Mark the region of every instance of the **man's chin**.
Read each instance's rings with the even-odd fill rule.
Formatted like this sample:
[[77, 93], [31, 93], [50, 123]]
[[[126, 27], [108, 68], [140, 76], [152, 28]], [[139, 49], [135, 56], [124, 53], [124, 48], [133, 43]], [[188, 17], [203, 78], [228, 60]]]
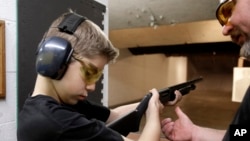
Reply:
[[248, 40], [248, 41], [244, 43], [241, 47], [240, 52], [240, 56], [244, 57], [248, 60], [250, 60], [250, 40]]

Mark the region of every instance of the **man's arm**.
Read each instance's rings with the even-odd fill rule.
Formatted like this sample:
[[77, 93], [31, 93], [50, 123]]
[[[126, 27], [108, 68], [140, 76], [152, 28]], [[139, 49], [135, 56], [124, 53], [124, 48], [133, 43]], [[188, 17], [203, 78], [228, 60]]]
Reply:
[[185, 113], [183, 113], [181, 109], [177, 106], [175, 110], [176, 114], [178, 118], [174, 121], [170, 118], [165, 118], [162, 122], [162, 131], [165, 136], [167, 139], [175, 141], [176, 140], [181, 140], [200, 141], [220, 141], [222, 140], [224, 136], [226, 131], [225, 130], [221, 130], [209, 128], [207, 128], [195, 125]]
[[195, 128], [196, 134], [194, 131], [193, 133], [193, 137], [192, 141], [222, 141], [223, 138], [226, 132], [226, 130], [221, 130], [209, 128], [197, 126]]

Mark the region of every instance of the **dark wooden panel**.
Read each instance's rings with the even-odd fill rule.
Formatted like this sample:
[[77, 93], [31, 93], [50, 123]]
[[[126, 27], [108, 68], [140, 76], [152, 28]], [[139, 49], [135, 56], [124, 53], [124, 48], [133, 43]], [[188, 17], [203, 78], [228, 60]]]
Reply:
[[229, 53], [234, 54], [237, 52], [239, 52], [240, 48], [237, 44], [230, 42], [214, 42], [210, 43], [200, 43], [188, 44], [172, 45], [162, 46], [158, 46], [134, 47], [128, 48], [130, 52], [134, 55], [149, 54], [157, 54], [162, 53], [167, 55], [165, 56], [182, 55], [194, 55], [201, 54], [206, 53], [204, 54], [210, 53], [212, 53], [211, 54], [215, 52], [218, 53]]

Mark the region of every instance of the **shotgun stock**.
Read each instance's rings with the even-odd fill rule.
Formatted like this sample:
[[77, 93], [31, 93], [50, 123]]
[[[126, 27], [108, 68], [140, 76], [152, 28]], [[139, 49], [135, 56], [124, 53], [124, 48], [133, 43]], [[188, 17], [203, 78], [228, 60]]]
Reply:
[[[143, 97], [139, 104], [135, 109], [123, 116], [113, 121], [106, 125], [108, 127], [116, 131], [125, 136], [126, 136], [131, 132], [135, 132], [139, 131], [140, 123], [141, 119], [143, 116], [148, 106], [148, 103], [152, 95], [152, 93], [148, 93], [147, 95]], [[179, 90], [183, 96], [189, 93], [190, 91], [195, 89], [196, 88], [195, 83], [199, 82], [200, 81], [204, 79], [202, 77], [198, 77], [198, 78], [182, 83], [172, 86], [162, 89], [158, 91], [160, 96], [159, 98], [161, 102], [161, 103], [165, 105], [168, 101], [171, 101], [175, 99], [175, 93], [174, 95], [175, 90]]]

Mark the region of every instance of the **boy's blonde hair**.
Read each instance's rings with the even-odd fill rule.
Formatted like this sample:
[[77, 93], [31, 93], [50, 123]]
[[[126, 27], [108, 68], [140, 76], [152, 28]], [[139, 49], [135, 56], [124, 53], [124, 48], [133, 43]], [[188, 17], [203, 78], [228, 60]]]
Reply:
[[68, 12], [63, 14], [52, 23], [49, 29], [45, 35], [43, 40], [46, 38], [54, 36], [60, 37], [65, 39], [71, 43], [73, 50], [74, 50], [73, 55], [81, 58], [85, 57], [90, 59], [95, 57], [96, 56], [103, 56], [107, 58], [108, 62], [114, 62], [118, 56], [119, 54], [119, 50], [112, 45], [112, 44], [105, 34], [101, 29], [99, 29], [101, 28], [91, 21], [87, 19], [78, 26], [76, 30], [72, 35], [64, 32], [61, 32], [58, 28], [58, 26], [62, 21], [65, 17], [67, 15], [71, 13], [76, 13], [71, 10]]

